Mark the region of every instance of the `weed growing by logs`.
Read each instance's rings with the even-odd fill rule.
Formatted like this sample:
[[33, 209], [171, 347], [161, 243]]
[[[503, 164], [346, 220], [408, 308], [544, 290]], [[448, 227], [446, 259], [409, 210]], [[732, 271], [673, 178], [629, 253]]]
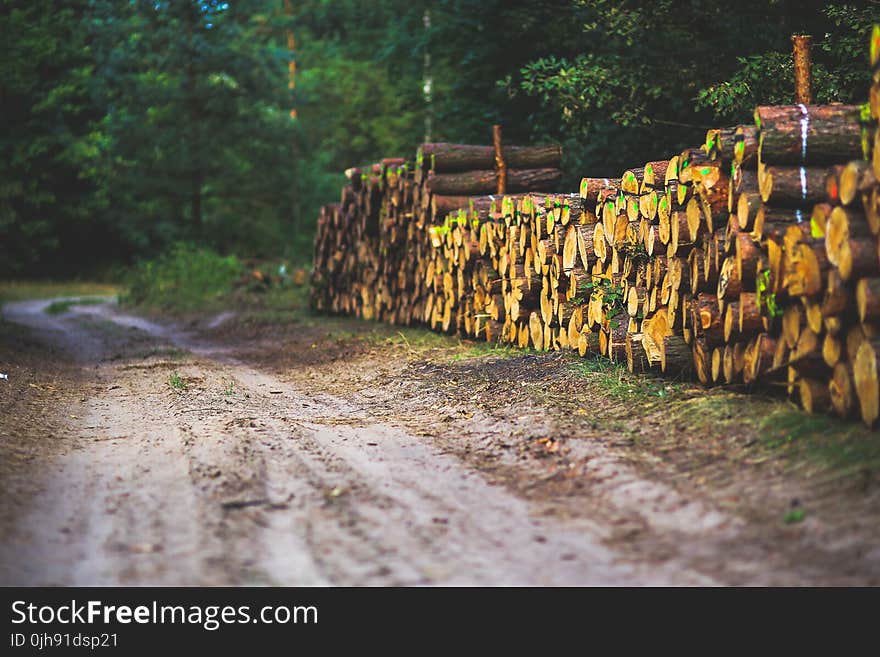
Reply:
[[756, 281], [757, 301], [760, 308], [765, 312], [768, 317], [773, 318], [781, 317], [784, 311], [778, 305], [776, 301], [776, 294], [771, 291], [770, 278], [771, 273], [768, 268], [757, 275]]
[[610, 323], [610, 327], [613, 329], [620, 327], [620, 320], [616, 318], [623, 315], [626, 309], [625, 305], [624, 288], [619, 284], [615, 284], [613, 280], [603, 277], [599, 277], [585, 284], [584, 288], [591, 291], [591, 298], [602, 303], [603, 313], [605, 320]]

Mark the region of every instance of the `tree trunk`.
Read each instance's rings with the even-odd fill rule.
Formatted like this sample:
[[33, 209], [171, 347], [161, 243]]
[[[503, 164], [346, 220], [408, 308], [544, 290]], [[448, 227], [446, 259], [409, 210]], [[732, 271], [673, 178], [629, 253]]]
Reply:
[[186, 82], [189, 126], [190, 172], [190, 203], [192, 230], [196, 240], [201, 240], [203, 233], [202, 206], [202, 190], [204, 173], [202, 160], [200, 131], [201, 115], [201, 104], [198, 96], [197, 83], [195, 34], [196, 8], [190, 7], [185, 12], [186, 27], [188, 40], [187, 47]]

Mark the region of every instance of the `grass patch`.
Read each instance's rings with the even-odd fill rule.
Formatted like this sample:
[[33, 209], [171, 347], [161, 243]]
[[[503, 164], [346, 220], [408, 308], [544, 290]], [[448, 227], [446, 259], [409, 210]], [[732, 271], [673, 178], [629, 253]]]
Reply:
[[456, 354], [452, 359], [456, 361], [488, 357], [509, 359], [523, 356], [525, 352], [523, 350], [503, 345], [495, 345], [487, 343], [475, 343], [477, 344], [467, 346], [465, 350]]
[[440, 348], [447, 348], [459, 346], [462, 342], [458, 338], [424, 329], [416, 328], [404, 328], [395, 331], [384, 339], [385, 344], [402, 344], [412, 351], [421, 351]]
[[0, 305], [10, 302], [32, 299], [44, 299], [56, 297], [116, 296], [120, 291], [119, 285], [81, 281], [0, 281]]
[[571, 363], [570, 370], [574, 374], [588, 379], [599, 387], [604, 393], [618, 401], [631, 401], [637, 403], [660, 399], [667, 400], [674, 397], [683, 390], [685, 386], [665, 380], [630, 373], [625, 366], [602, 358], [591, 358], [578, 358]]
[[159, 358], [171, 360], [183, 360], [189, 356], [188, 351], [173, 347], [156, 346], [143, 349], [137, 350], [132, 353], [132, 358], [137, 358], [145, 360], [151, 358]]
[[776, 451], [786, 450], [820, 464], [829, 465], [844, 470], [859, 470], [880, 471], [880, 436], [854, 421], [846, 422], [828, 416], [808, 414], [783, 402], [779, 402], [779, 407], [762, 418], [759, 424], [760, 437], [766, 448]]
[[97, 305], [105, 302], [105, 298], [85, 297], [83, 298], [69, 299], [54, 302], [45, 308], [45, 313], [52, 315], [56, 315], [66, 313], [74, 306], [81, 305]]
[[309, 289], [307, 285], [286, 284], [271, 287], [265, 291], [258, 288], [244, 289], [237, 293], [237, 300], [245, 305], [262, 309], [266, 312], [276, 312], [279, 318], [289, 321], [293, 319], [300, 320], [306, 315], [310, 315], [309, 300]]
[[413, 353], [419, 353], [436, 349], [451, 349], [463, 345], [458, 338], [420, 328], [401, 328], [386, 324], [352, 318], [345, 318], [325, 317], [321, 316], [313, 320], [329, 329], [324, 336], [328, 340], [333, 340], [337, 343], [356, 341], [370, 347], [380, 348], [385, 347], [402, 347]]

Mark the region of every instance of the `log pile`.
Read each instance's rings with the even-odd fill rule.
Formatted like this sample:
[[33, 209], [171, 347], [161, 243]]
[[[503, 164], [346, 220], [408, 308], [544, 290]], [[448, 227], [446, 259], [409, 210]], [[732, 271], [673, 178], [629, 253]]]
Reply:
[[[406, 325], [425, 323], [437, 330], [472, 332], [489, 302], [498, 300], [498, 294], [518, 296], [525, 279], [511, 275], [522, 269], [523, 255], [512, 261], [513, 248], [506, 249], [507, 257], [502, 258], [498, 242], [514, 234], [510, 223], [516, 202], [531, 197], [524, 193], [559, 187], [561, 150], [558, 146], [505, 149], [506, 183], [510, 192], [524, 192], [497, 198], [491, 195], [497, 184], [493, 147], [434, 143], [421, 145], [413, 167], [400, 158], [387, 159], [365, 168], [353, 168], [345, 171], [350, 183], [343, 188], [340, 202], [322, 208], [315, 240], [312, 304], [317, 310], [348, 314]], [[503, 322], [506, 304], [493, 312]], [[483, 330], [486, 322], [480, 321], [476, 325]]]
[[867, 106], [831, 105], [760, 106], [754, 112], [754, 123], [707, 131], [703, 144], [606, 178], [583, 177], [578, 194], [558, 192], [561, 154], [559, 147], [503, 148], [507, 193], [495, 196], [499, 173], [494, 147], [423, 143], [412, 167], [400, 159], [385, 160], [364, 169], [351, 169], [339, 203], [322, 208], [316, 235], [312, 301], [315, 309], [405, 324], [425, 324], [436, 330], [542, 350], [569, 349], [625, 362], [631, 371], [696, 377], [703, 384], [769, 385], [785, 391], [809, 412], [829, 411], [843, 417], [859, 416], [872, 427], [880, 416], [880, 246], [880, 130], [880, 32], [875, 30], [870, 48], [875, 80]]

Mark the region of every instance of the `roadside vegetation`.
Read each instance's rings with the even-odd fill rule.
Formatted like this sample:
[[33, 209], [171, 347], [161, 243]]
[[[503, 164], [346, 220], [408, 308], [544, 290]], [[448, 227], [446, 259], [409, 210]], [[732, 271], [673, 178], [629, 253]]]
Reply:
[[132, 268], [125, 278], [126, 290], [120, 297], [121, 303], [153, 310], [169, 311], [173, 313], [196, 312], [220, 307], [232, 291], [234, 284], [244, 273], [244, 265], [234, 256], [221, 256], [211, 249], [178, 242], [164, 254], [156, 258], [143, 260]]
[[97, 297], [116, 296], [120, 290], [120, 286], [116, 284], [86, 281], [20, 280], [0, 280], [0, 306], [6, 303], [31, 299], [46, 299], [58, 297]]

